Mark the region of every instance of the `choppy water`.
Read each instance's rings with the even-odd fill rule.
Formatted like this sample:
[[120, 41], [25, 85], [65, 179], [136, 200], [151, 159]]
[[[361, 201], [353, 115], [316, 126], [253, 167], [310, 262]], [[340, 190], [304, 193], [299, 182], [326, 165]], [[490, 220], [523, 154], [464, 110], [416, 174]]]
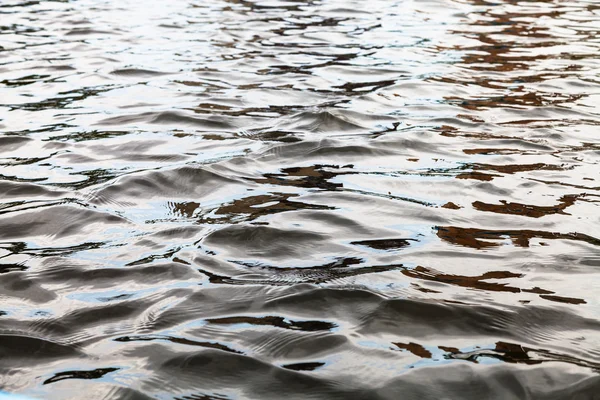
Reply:
[[46, 399], [600, 399], [600, 3], [596, 1], [430, 0], [210, 1], [108, 0], [30, 1], [1, 0], [0, 17], [0, 388]]

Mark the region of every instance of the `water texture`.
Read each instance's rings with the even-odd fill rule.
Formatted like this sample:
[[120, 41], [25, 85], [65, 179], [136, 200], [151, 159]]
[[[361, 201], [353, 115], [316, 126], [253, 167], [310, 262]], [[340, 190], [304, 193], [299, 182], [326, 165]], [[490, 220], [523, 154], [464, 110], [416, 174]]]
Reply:
[[471, 0], [264, 0], [126, 0], [0, 1], [0, 389], [43, 399], [600, 399], [600, 3], [596, 0], [559, 1]]

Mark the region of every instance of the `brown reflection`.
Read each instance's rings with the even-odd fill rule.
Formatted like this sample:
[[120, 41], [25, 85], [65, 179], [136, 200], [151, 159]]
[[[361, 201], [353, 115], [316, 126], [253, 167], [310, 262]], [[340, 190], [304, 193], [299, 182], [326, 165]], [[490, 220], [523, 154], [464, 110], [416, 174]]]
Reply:
[[[529, 289], [523, 289], [511, 286], [501, 283], [486, 282], [483, 280], [494, 279], [502, 279], [519, 278], [523, 276], [522, 274], [514, 273], [507, 271], [490, 271], [478, 276], [470, 276], [447, 274], [431, 269], [419, 266], [413, 269], [403, 269], [402, 274], [411, 278], [437, 282], [469, 288], [489, 291], [502, 292], [521, 293], [521, 292], [538, 294], [540, 298], [551, 301], [572, 304], [586, 304], [586, 300], [575, 298], [552, 295], [556, 292], [536, 287]], [[418, 290], [425, 293], [442, 293], [438, 291], [422, 288], [415, 284], [412, 285]]]
[[242, 214], [247, 214], [250, 220], [255, 219], [261, 216], [288, 211], [305, 209], [331, 210], [335, 208], [326, 206], [309, 204], [297, 201], [292, 201], [288, 198], [299, 196], [296, 194], [274, 193], [273, 194], [252, 196], [234, 201], [232, 204], [223, 206], [216, 210], [215, 214], [219, 215]]
[[471, 288], [490, 291], [507, 292], [519, 293], [521, 290], [516, 287], [507, 286], [507, 284], [486, 282], [483, 280], [490, 279], [497, 279], [520, 278], [521, 274], [514, 273], [507, 271], [495, 271], [487, 272], [479, 276], [469, 276], [445, 274], [438, 271], [420, 266], [413, 269], [406, 269], [402, 271], [403, 275], [413, 278], [427, 280]]
[[461, 208], [461, 207], [452, 202], [449, 202], [440, 207], [447, 209], [457, 210]]
[[538, 294], [552, 294], [555, 292], [547, 290], [537, 287], [533, 287], [535, 288], [527, 289], [523, 289], [523, 292], [526, 292]]
[[415, 289], [420, 291], [424, 293], [436, 293], [434, 294], [442, 293], [442, 292], [422, 287], [417, 284], [413, 283], [411, 283], [411, 287], [412, 285]]
[[495, 349], [482, 349], [469, 352], [460, 352], [457, 348], [444, 347], [440, 346], [439, 348], [449, 353], [444, 356], [450, 359], [459, 359], [477, 362], [479, 358], [484, 357], [494, 358], [509, 363], [519, 363], [531, 365], [540, 364], [546, 362], [563, 362], [596, 370], [600, 370], [600, 364], [568, 355], [554, 352], [542, 349], [534, 349], [517, 344], [499, 341], [495, 345]]
[[[466, 2], [479, 8], [471, 15], [465, 29], [451, 30], [452, 34], [468, 39], [475, 45], [435, 46], [438, 51], [461, 51], [462, 55], [458, 65], [467, 72], [432, 77], [428, 80], [444, 83], [451, 87], [463, 86], [480, 89], [469, 95], [454, 95], [444, 96], [447, 102], [467, 110], [504, 109], [539, 109], [550, 106], [565, 108], [588, 96], [588, 92], [570, 93], [560, 89], [553, 89], [553, 85], [543, 86], [538, 84], [548, 81], [566, 79], [586, 79], [580, 71], [586, 69], [581, 65], [569, 64], [566, 60], [594, 59], [593, 51], [580, 52], [573, 47], [569, 50], [568, 42], [563, 34], [553, 30], [553, 23], [549, 24], [536, 22], [544, 19], [564, 22], [573, 18], [567, 14], [574, 11], [563, 7], [559, 9], [559, 3], [541, 2], [535, 11], [510, 1], [509, 8], [500, 4], [496, 5], [478, 0], [467, 0]], [[588, 39], [593, 40], [595, 32], [574, 28], [573, 33], [580, 44]], [[550, 62], [557, 60], [550, 68]], [[586, 23], [594, 21], [592, 17]], [[559, 52], [555, 51], [564, 48]]]
[[169, 202], [169, 207], [172, 213], [176, 215], [189, 218], [193, 217], [194, 213], [200, 206], [200, 204], [195, 202], [182, 202], [178, 203], [174, 202]]
[[[470, 4], [488, 7], [475, 13], [477, 19], [469, 22], [469, 31], [455, 30], [451, 33], [477, 40], [481, 45], [460, 48], [467, 53], [462, 58], [461, 63], [472, 70], [495, 72], [494, 79], [475, 78], [471, 81], [481, 86], [489, 88], [503, 88], [499, 83], [532, 82], [537, 82], [548, 79], [550, 74], [546, 71], [530, 74], [511, 80], [502, 80], [499, 72], [513, 72], [512, 77], [519, 71], [525, 72], [540, 61], [559, 57], [564, 58], [578, 59], [585, 56], [564, 53], [557, 56], [551, 52], [539, 52], [513, 51], [516, 50], [549, 48], [562, 44], [563, 39], [554, 35], [549, 26], [545, 25], [540, 26], [530, 23], [531, 20], [547, 18], [549, 19], [560, 18], [562, 14], [569, 11], [548, 7], [532, 14], [529, 10], [515, 8], [509, 11], [505, 7], [501, 12], [495, 7], [490, 7], [490, 3], [477, 0], [470, 0]], [[572, 71], [569, 65], [559, 71]], [[452, 83], [466, 83], [457, 80]], [[490, 27], [496, 28], [490, 33]], [[442, 51], [447, 48], [437, 47]], [[561, 42], [556, 40], [560, 38]]]
[[217, 223], [230, 222], [237, 217], [243, 216], [245, 220], [251, 221], [263, 216], [289, 211], [306, 209], [323, 210], [331, 210], [336, 208], [322, 205], [311, 204], [290, 200], [290, 198], [298, 196], [298, 194], [280, 193], [271, 193], [271, 194], [251, 196], [233, 201], [233, 203], [224, 205], [218, 208], [214, 213], [219, 218], [207, 217], [203, 217], [199, 219], [199, 223]]
[[220, 140], [218, 141], [232, 139], [231, 137], [228, 137], [216, 134], [205, 134], [201, 136], [204, 138], [202, 139], [211, 140]]
[[471, 228], [464, 228], [447, 226], [443, 227], [437, 226], [437, 236], [441, 239], [452, 244], [478, 249], [482, 249], [492, 247], [498, 247], [502, 243], [492, 242], [488, 240], [502, 240], [506, 238], [510, 238], [515, 246], [525, 247], [529, 247], [529, 243], [532, 238], [549, 239], [559, 239], [585, 242], [596, 246], [600, 246], [600, 239], [576, 232], [567, 234], [551, 232], [531, 230], [491, 230]]
[[568, 207], [572, 206], [579, 197], [576, 195], [565, 195], [559, 200], [559, 204], [555, 206], [537, 206], [503, 201], [502, 199], [501, 204], [491, 204], [478, 201], [473, 202], [472, 205], [476, 210], [497, 213], [503, 214], [518, 215], [535, 218], [539, 218], [547, 215], [558, 214], [568, 214], [563, 211]]
[[406, 350], [419, 357], [424, 358], [432, 358], [432, 353], [424, 348], [423, 346], [416, 343], [411, 342], [407, 344], [401, 343], [392, 343], [401, 349]]
[[265, 174], [264, 178], [254, 179], [249, 179], [257, 183], [284, 186], [291, 186], [307, 188], [316, 188], [328, 190], [335, 190], [344, 186], [342, 184], [329, 182], [329, 180], [339, 175], [347, 174], [351, 172], [333, 172], [329, 170], [325, 170], [325, 168], [334, 169], [347, 168], [352, 166], [347, 166], [341, 167], [337, 165], [316, 165], [308, 167], [294, 167], [282, 169], [280, 174]]
[[481, 123], [485, 122], [484, 120], [475, 115], [463, 114], [457, 114], [456, 116], [457, 118], [469, 120], [469, 121], [477, 123]]
[[498, 177], [502, 177], [498, 174], [507, 174], [511, 175], [517, 173], [524, 172], [548, 170], [553, 171], [559, 171], [567, 169], [561, 166], [543, 163], [527, 164], [520, 164], [498, 165], [477, 163], [463, 164], [461, 167], [444, 170], [445, 173], [455, 173], [459, 171], [470, 170], [470, 171], [461, 172], [456, 175], [456, 179], [471, 179], [483, 181], [490, 181]]
[[470, 172], [466, 173], [462, 173], [456, 176], [457, 179], [471, 179], [483, 181], [490, 181], [494, 179], [496, 177], [501, 177], [501, 175], [492, 174], [488, 174], [479, 172]]
[[512, 174], [520, 172], [525, 172], [545, 170], [558, 171], [566, 169], [560, 166], [542, 163], [536, 163], [534, 164], [518, 164], [502, 165], [480, 164], [471, 164], [466, 166], [467, 168], [471, 168], [476, 171], [480, 170], [491, 171], [495, 171], [501, 173], [508, 174]]
[[459, 353], [460, 351], [458, 348], [445, 346], [438, 346], [438, 348], [446, 352], [453, 353]]

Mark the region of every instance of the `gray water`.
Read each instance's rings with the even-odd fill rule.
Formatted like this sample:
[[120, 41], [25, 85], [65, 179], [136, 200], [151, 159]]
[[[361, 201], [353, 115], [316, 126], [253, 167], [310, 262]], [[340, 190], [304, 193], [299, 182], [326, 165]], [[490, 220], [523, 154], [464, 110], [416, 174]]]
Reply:
[[431, 0], [209, 1], [108, 0], [0, 1], [0, 388], [42, 399], [600, 399], [600, 139], [600, 3], [596, 1]]

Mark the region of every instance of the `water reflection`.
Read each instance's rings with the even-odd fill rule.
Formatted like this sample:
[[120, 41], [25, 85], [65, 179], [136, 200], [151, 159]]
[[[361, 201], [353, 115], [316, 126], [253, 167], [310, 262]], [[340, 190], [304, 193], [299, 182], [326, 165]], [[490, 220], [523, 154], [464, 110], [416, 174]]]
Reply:
[[0, 276], [0, 380], [2, 388], [40, 398], [132, 398], [223, 399], [243, 398], [396, 399], [400, 393], [407, 398], [488, 398], [589, 397], [598, 392], [598, 266], [599, 144], [595, 138], [600, 123], [598, 66], [600, 7], [596, 2], [443, 0], [419, 1], [263, 1], [169, 2], [132, 0], [120, 5], [94, 0], [12, 1], [0, 3]]

